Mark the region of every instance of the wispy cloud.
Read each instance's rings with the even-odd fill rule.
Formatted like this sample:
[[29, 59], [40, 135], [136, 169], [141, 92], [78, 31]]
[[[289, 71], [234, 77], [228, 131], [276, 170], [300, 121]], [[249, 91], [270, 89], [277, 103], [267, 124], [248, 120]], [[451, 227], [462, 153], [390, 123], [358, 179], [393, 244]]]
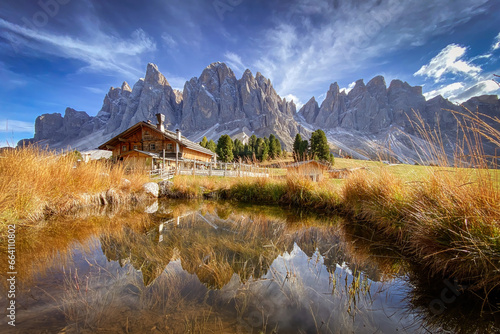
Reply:
[[434, 79], [435, 82], [439, 82], [447, 74], [460, 74], [474, 77], [481, 72], [481, 67], [474, 65], [467, 61], [463, 60], [466, 51], [465, 47], [455, 44], [450, 44], [440, 51], [438, 55], [431, 59], [429, 63], [421, 67], [418, 71], [414, 73], [414, 76], [423, 76]]
[[231, 69], [235, 70], [241, 74], [248, 68], [243, 64], [241, 57], [235, 53], [231, 52], [226, 52], [224, 56], [225, 57], [225, 61]]
[[356, 83], [355, 82], [351, 82], [346, 89], [344, 86], [344, 88], [340, 88], [340, 91], [345, 91], [346, 94], [350, 92], [354, 87]]
[[455, 79], [460, 76], [460, 81], [444, 84], [436, 88], [432, 87], [430, 91], [424, 92], [424, 96], [428, 99], [440, 95], [456, 103], [461, 103], [474, 96], [489, 94], [499, 94], [500, 88], [492, 79], [495, 72], [484, 71], [482, 67], [471, 63], [475, 61], [487, 60], [493, 57], [496, 45], [500, 39], [500, 34], [495, 37], [491, 47], [486, 53], [478, 55], [469, 59], [465, 55], [467, 48], [456, 44], [451, 44], [447, 46], [436, 55], [428, 64], [421, 67], [413, 76], [421, 75], [433, 80], [436, 83], [445, 81], [447, 74], [453, 74]]
[[0, 120], [0, 133], [11, 133], [28, 132], [33, 133], [34, 131], [34, 124], [30, 122], [27, 122], [15, 120]]
[[292, 94], [305, 97], [321, 89], [327, 88], [332, 79], [339, 81], [349, 79], [356, 73], [374, 68], [383, 58], [391, 52], [418, 46], [426, 43], [431, 37], [451, 31], [455, 27], [468, 21], [478, 13], [486, 10], [482, 7], [488, 0], [480, 0], [471, 5], [470, 1], [458, 0], [451, 4], [447, 2], [398, 1], [394, 0], [371, 2], [337, 2], [335, 6], [326, 0], [316, 1], [308, 0], [295, 1], [295, 6], [290, 6], [290, 12], [277, 18], [275, 26], [263, 33], [264, 39], [259, 41], [261, 53], [252, 65], [273, 81], [278, 92], [283, 95]]
[[451, 100], [461, 103], [475, 96], [484, 95], [495, 93], [498, 93], [500, 90], [499, 86], [492, 80], [485, 80], [476, 83], [470, 86], [458, 95], [450, 97]]
[[463, 91], [464, 87], [465, 87], [464, 83], [460, 82], [456, 82], [448, 85], [445, 85], [437, 89], [428, 92], [423, 94], [426, 99], [428, 100], [435, 97], [439, 95], [443, 96], [445, 98], [449, 98], [454, 96], [459, 92]]
[[178, 42], [169, 34], [165, 32], [163, 33], [162, 33], [161, 37], [168, 49], [173, 50], [177, 50], [178, 48]]
[[304, 104], [304, 103], [300, 101], [300, 99], [296, 96], [292, 94], [289, 94], [283, 97], [289, 102], [293, 101], [296, 106], [296, 109], [299, 110]]
[[84, 70], [95, 72], [113, 72], [128, 76], [132, 76], [136, 77], [144, 71], [137, 68], [137, 57], [145, 53], [151, 52], [156, 49], [156, 45], [153, 39], [140, 29], [135, 30], [128, 39], [122, 39], [114, 36], [110, 36], [103, 33], [98, 29], [94, 29], [86, 40], [68, 36], [61, 34], [57, 34], [37, 29], [37, 30], [18, 25], [0, 18], [0, 36], [13, 43], [18, 46], [27, 47], [38, 52], [66, 58], [79, 60], [87, 64]]
[[84, 88], [92, 93], [101, 95], [105, 95], [107, 92], [103, 89], [95, 87], [91, 87], [87, 86], [88, 87], [84, 87]]
[[500, 49], [500, 32], [496, 37], [492, 46], [491, 49], [494, 50]]

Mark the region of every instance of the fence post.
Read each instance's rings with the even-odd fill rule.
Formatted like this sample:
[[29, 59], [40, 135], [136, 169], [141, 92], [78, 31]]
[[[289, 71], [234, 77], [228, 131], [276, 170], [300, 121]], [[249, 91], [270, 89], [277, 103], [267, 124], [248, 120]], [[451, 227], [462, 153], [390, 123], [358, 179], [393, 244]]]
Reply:
[[227, 165], [227, 163], [224, 164], [224, 169], [223, 176], [226, 177]]
[[195, 176], [196, 162], [197, 161], [193, 161], [193, 166], [192, 175]]

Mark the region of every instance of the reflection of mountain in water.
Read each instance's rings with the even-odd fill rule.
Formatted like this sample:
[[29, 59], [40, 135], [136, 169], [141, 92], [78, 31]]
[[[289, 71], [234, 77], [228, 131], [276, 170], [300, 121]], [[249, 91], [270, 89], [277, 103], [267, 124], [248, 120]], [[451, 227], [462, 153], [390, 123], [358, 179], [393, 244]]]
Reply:
[[371, 280], [380, 280], [381, 275], [376, 265], [368, 261], [360, 264], [353, 261], [346, 250], [348, 246], [342, 237], [340, 229], [322, 224], [314, 224], [307, 226], [287, 223], [285, 219], [269, 218], [261, 214], [243, 216], [239, 214], [230, 212], [221, 207], [210, 212], [205, 210], [186, 212], [181, 215], [168, 214], [160, 216], [162, 223], [142, 234], [128, 229], [120, 237], [105, 235], [100, 238], [103, 251], [109, 261], [117, 261], [122, 265], [128, 262], [137, 270], [142, 272], [144, 285], [148, 286], [162, 273], [172, 258], [179, 258], [184, 270], [197, 276], [201, 282], [211, 289], [219, 289], [226, 285], [235, 273], [242, 282], [262, 277], [267, 274], [270, 267], [277, 257], [285, 253], [291, 253], [295, 244], [311, 259], [317, 252], [322, 256], [323, 262], [329, 272], [333, 273], [338, 265], [349, 263], [351, 270], [363, 271]]

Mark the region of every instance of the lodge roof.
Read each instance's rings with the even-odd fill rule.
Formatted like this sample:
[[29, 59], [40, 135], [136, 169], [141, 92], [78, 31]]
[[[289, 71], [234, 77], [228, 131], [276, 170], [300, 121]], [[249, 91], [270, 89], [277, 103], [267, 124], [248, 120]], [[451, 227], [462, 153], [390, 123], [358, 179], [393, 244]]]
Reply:
[[[179, 141], [175, 132], [167, 130], [162, 131], [158, 130], [156, 126], [145, 122], [141, 121], [99, 146], [99, 149], [108, 150], [107, 145], [113, 146], [120, 142], [119, 138], [122, 138], [134, 132], [138, 129], [142, 127], [146, 127], [150, 130], [155, 131], [162, 134], [165, 138], [173, 141], [179, 144], [179, 145], [195, 151], [213, 156], [216, 154], [198, 144], [191, 141], [185, 137], [181, 135], [181, 140]], [[151, 154], [151, 152], [139, 151], [142, 153], [146, 153]]]

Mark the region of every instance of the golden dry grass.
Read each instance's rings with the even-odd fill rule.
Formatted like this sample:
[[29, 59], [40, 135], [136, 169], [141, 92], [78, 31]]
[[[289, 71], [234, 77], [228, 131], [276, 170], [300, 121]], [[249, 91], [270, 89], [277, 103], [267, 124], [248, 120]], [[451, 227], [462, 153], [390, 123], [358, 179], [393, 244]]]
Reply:
[[118, 196], [135, 192], [141, 189], [142, 185], [149, 180], [147, 175], [141, 172], [127, 174], [125, 168], [121, 165], [114, 165], [99, 161], [77, 164], [74, 154], [59, 155], [54, 152], [39, 149], [33, 146], [22, 149], [11, 150], [3, 152], [0, 161], [0, 217], [3, 221], [30, 220], [34, 221], [40, 219], [48, 210], [55, 213], [63, 212], [88, 200], [93, 196], [113, 189], [114, 194]]

